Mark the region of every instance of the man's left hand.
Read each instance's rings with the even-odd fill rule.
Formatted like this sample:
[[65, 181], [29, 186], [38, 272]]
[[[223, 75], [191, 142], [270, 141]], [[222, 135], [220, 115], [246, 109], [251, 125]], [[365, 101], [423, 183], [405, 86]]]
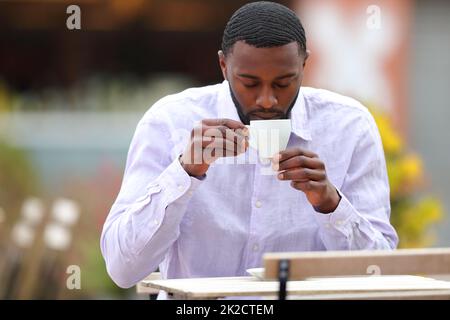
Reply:
[[324, 163], [319, 158], [315, 153], [301, 148], [292, 148], [282, 151], [273, 157], [272, 166], [275, 171], [279, 172], [278, 177], [279, 180], [290, 180], [292, 187], [305, 193], [308, 200], [317, 212], [324, 213], [332, 213], [337, 207], [341, 198], [333, 184], [328, 180]]

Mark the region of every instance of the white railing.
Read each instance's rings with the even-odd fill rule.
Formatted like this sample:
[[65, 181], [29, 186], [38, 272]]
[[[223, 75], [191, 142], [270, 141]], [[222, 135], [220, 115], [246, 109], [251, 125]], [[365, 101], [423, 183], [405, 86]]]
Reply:
[[10, 112], [0, 113], [0, 138], [13, 145], [25, 149], [72, 149], [95, 149], [99, 150], [110, 149], [127, 149], [131, 140], [137, 124], [145, 112], [78, 112], [46, 111], [44, 112]]

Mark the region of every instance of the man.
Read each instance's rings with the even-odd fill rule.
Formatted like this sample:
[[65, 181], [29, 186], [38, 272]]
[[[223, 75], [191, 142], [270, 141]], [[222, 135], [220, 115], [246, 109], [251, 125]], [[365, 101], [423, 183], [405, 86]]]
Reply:
[[[178, 278], [246, 275], [246, 269], [261, 266], [264, 252], [372, 249], [394, 249], [398, 243], [397, 234], [389, 222], [390, 210], [389, 189], [383, 150], [376, 124], [367, 109], [355, 100], [324, 90], [301, 87], [304, 69], [308, 56], [304, 29], [294, 12], [284, 6], [269, 2], [258, 2], [244, 5], [232, 16], [225, 29], [219, 61], [225, 81], [217, 85], [191, 89], [163, 98], [150, 108], [138, 124], [129, 152], [122, 187], [105, 223], [101, 240], [101, 247], [109, 275], [121, 287], [131, 287], [159, 267], [164, 278]], [[292, 130], [287, 148], [272, 158], [272, 167], [276, 175], [263, 174], [264, 162], [236, 164], [236, 160], [257, 152], [248, 146], [248, 135], [245, 125], [251, 120], [291, 118]], [[191, 133], [187, 136], [179, 135], [182, 131]]]

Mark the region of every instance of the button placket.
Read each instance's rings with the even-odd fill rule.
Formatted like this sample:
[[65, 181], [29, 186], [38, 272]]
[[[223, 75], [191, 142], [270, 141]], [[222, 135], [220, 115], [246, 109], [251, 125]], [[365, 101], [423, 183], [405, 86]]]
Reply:
[[261, 179], [259, 172], [260, 168], [257, 164], [254, 168], [253, 193], [251, 199], [251, 209], [249, 229], [249, 236], [247, 242], [247, 252], [245, 261], [245, 265], [253, 265], [255, 260], [259, 257], [259, 252], [260, 246], [258, 243], [258, 234], [257, 229], [260, 213], [259, 211], [263, 204], [260, 193]]
[[338, 227], [343, 225], [343, 221], [341, 220], [336, 220], [335, 223], [336, 227], [337, 225]]

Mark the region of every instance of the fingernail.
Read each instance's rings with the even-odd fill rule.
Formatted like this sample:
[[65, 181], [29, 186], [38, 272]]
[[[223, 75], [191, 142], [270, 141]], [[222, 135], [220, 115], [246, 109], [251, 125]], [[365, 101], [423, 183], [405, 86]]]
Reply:
[[281, 174], [278, 174], [278, 178], [281, 179], [283, 179], [283, 174], [279, 173]]
[[273, 158], [273, 162], [279, 162], [280, 158], [281, 160], [281, 155], [279, 154], [275, 154]]

